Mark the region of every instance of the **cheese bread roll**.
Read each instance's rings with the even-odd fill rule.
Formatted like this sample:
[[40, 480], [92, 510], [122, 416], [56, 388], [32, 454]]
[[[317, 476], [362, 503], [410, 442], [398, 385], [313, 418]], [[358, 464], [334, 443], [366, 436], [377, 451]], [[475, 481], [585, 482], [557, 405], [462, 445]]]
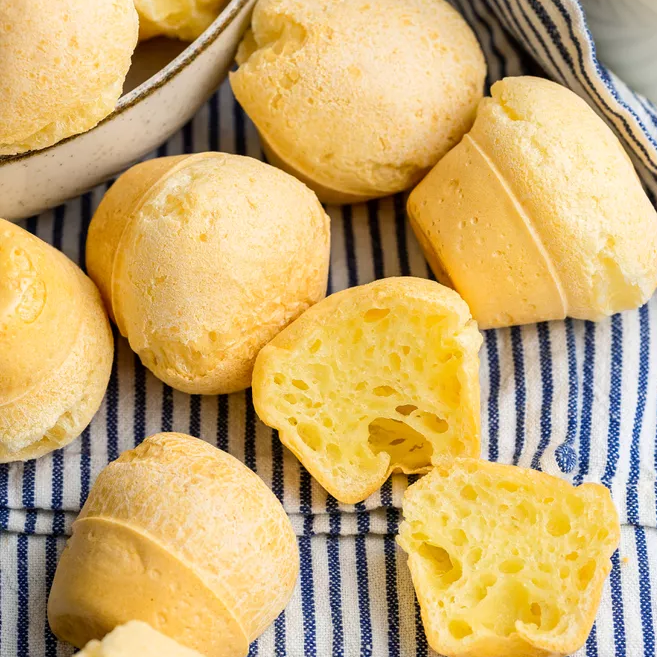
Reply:
[[161, 35], [186, 41], [192, 41], [202, 34], [218, 16], [222, 8], [227, 4], [227, 0], [134, 0], [139, 16], [139, 29], [140, 41]]
[[283, 328], [326, 294], [330, 244], [330, 221], [314, 194], [303, 184], [279, 170], [250, 158], [216, 152], [151, 160], [133, 167], [116, 182], [102, 201], [91, 224], [87, 244], [87, 261], [90, 275], [98, 285], [114, 320], [146, 367], [172, 387], [188, 393], [209, 394], [229, 393], [249, 387], [256, 353]]
[[533, 77], [506, 78], [492, 86], [491, 96], [480, 103], [475, 124], [459, 145], [443, 158], [408, 198], [408, 212], [413, 228], [438, 279], [459, 291], [482, 328], [498, 327], [572, 317], [594, 321], [620, 311], [635, 308], [646, 302], [657, 286], [657, 215], [629, 159], [615, 135], [582, 99], [557, 83]]
[[236, 56], [240, 67], [230, 78], [235, 96], [258, 128], [270, 162], [294, 174], [316, 191], [323, 202], [336, 203], [352, 202], [388, 195], [412, 187], [470, 129], [478, 100], [482, 97], [486, 65], [476, 37], [462, 17], [445, 0], [377, 0], [371, 3], [352, 0], [259, 0], [254, 11], [252, 28], [246, 35]]
[[16, 225], [0, 219], [0, 463], [36, 458], [66, 445], [81, 434], [99, 408], [110, 378], [113, 356], [113, 337], [100, 295], [94, 284], [62, 253]]
[[138, 17], [132, 0], [3, 0], [0, 6], [0, 155], [15, 154], [48, 147], [67, 137], [87, 131], [112, 112], [121, 93], [138, 37]]
[[479, 406], [478, 352], [482, 339], [465, 303], [455, 292], [426, 279], [404, 277], [385, 279], [334, 294], [307, 311], [260, 352], [253, 374], [253, 399], [257, 413], [266, 424], [277, 429], [282, 440], [326, 490], [343, 503], [356, 503], [379, 489], [392, 472], [427, 473], [435, 461], [446, 456], [479, 456], [480, 415]]
[[404, 521], [400, 526], [399, 543], [406, 552], [430, 647], [445, 657], [507, 657], [514, 655], [532, 657], [554, 657], [573, 654], [584, 644], [594, 622], [606, 577], [611, 569], [611, 557], [620, 542], [619, 518], [607, 488], [591, 483], [575, 487], [563, 480], [537, 471], [469, 459], [457, 459], [442, 463], [406, 491], [403, 504]]
[[250, 643], [269, 626], [285, 606], [296, 583], [299, 565], [296, 539], [289, 520], [277, 498], [257, 475], [235, 458], [201, 440], [181, 434], [167, 433], [148, 437], [138, 448], [125, 452], [100, 473], [73, 528], [73, 534], [58, 563], [48, 603], [48, 619], [55, 636], [80, 648], [130, 620], [140, 620], [185, 646], [209, 657], [245, 657]]

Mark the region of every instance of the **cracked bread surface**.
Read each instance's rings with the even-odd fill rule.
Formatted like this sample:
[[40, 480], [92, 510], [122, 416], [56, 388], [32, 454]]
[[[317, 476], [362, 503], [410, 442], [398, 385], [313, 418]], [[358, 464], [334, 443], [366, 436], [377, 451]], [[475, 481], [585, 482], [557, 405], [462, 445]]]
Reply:
[[483, 93], [486, 64], [475, 35], [461, 15], [444, 0], [379, 0], [370, 3], [351, 0], [258, 0], [251, 25], [237, 53], [238, 70], [229, 76], [235, 96], [257, 127], [272, 161], [305, 181], [325, 203], [341, 203], [388, 195], [411, 187], [456, 143], [472, 124], [476, 105]]
[[608, 490], [599, 484], [584, 484], [578, 487], [544, 473], [512, 466], [460, 458], [441, 464], [406, 490], [398, 542], [406, 552], [429, 643], [437, 652], [452, 657], [543, 657], [572, 654], [584, 644], [593, 624], [605, 580], [611, 568], [610, 559], [621, 539], [618, 515]]
[[425, 473], [444, 455], [479, 456], [479, 408], [478, 351], [482, 339], [464, 301], [454, 292], [432, 281], [410, 277], [387, 278], [334, 294], [305, 313], [261, 351], [254, 368], [253, 400], [261, 420], [278, 430], [281, 439], [327, 491], [344, 503], [358, 502], [377, 490], [392, 472]]

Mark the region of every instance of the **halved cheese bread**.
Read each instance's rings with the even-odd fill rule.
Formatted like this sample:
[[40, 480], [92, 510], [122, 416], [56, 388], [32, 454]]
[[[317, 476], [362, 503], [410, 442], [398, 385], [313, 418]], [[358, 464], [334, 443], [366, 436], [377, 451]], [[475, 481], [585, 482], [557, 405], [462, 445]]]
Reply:
[[407, 490], [403, 505], [404, 518], [398, 541], [407, 554], [428, 640], [434, 650], [449, 657], [545, 657], [572, 654], [584, 644], [593, 624], [605, 579], [611, 568], [610, 558], [620, 542], [619, 518], [608, 490], [599, 484], [587, 484], [577, 487], [542, 472], [470, 459], [457, 459], [441, 464]]
[[432, 281], [410, 277], [385, 279], [339, 292], [312, 307], [262, 349], [256, 361], [253, 379], [253, 400], [261, 420], [278, 430], [281, 439], [328, 492], [344, 503], [356, 503], [377, 490], [392, 472], [425, 473], [443, 456], [479, 456], [479, 409], [478, 352], [482, 339], [464, 301], [456, 293]]

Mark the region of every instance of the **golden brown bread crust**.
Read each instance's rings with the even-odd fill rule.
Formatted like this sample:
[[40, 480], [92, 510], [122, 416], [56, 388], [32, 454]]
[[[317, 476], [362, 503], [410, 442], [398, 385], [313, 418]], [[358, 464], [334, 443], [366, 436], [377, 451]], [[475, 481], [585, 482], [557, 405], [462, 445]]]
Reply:
[[585, 484], [577, 487], [542, 472], [477, 460], [460, 458], [436, 464], [436, 468], [407, 490], [403, 504], [404, 520], [397, 540], [406, 552], [429, 642], [434, 650], [449, 657], [505, 657], [512, 655], [551, 657], [572, 654], [584, 644], [593, 624], [605, 580], [611, 568], [610, 559], [621, 538], [618, 515], [608, 490], [599, 484]]
[[[73, 528], [73, 534], [58, 566], [49, 601], [49, 623], [58, 636], [80, 646], [92, 638], [99, 638], [116, 625], [134, 618], [143, 620], [170, 637], [209, 656], [245, 655], [250, 641], [260, 635], [284, 608], [293, 590], [298, 574], [298, 554], [295, 535], [280, 503], [259, 477], [231, 456], [198, 439], [174, 433], [149, 437], [138, 448], [124, 453], [101, 472]], [[128, 599], [125, 595], [126, 589], [133, 591]]]
[[0, 462], [17, 461], [35, 458], [68, 444], [82, 432], [100, 406], [110, 377], [113, 355], [113, 337], [99, 293], [91, 281], [63, 254], [16, 225], [0, 219]]
[[253, 364], [258, 351], [285, 326], [326, 294], [330, 244], [330, 221], [314, 194], [291, 176], [251, 158], [217, 153], [150, 160], [131, 169], [116, 182], [102, 201], [91, 223], [87, 245], [87, 261], [91, 277], [96, 281], [121, 332], [151, 371], [171, 386], [188, 393], [211, 394], [235, 392], [249, 386]]
[[476, 37], [459, 13], [443, 0], [380, 0], [368, 3], [345, 0], [259, 0], [254, 11], [252, 28], [245, 37], [236, 56], [240, 67], [230, 77], [234, 94], [259, 130], [273, 162], [298, 176], [316, 191], [322, 202], [352, 202], [394, 193], [412, 187], [461, 137], [471, 126], [477, 102], [482, 96], [486, 65]]
[[65, 138], [88, 130], [112, 112], [120, 95], [137, 41], [138, 19], [132, 0], [29, 0], [4, 0], [0, 6], [0, 31], [2, 35], [2, 54], [0, 67], [0, 155], [45, 148]]
[[426, 473], [436, 459], [446, 455], [479, 456], [479, 411], [478, 350], [482, 340], [465, 304], [456, 293], [434, 282], [412, 277], [388, 278], [333, 294], [312, 308], [272, 340], [258, 355], [253, 376], [253, 400], [257, 413], [265, 423], [277, 429], [281, 439], [328, 492], [344, 503], [357, 503], [380, 488], [391, 472]]
[[593, 320], [642, 305], [657, 287], [657, 215], [617, 137], [583, 100], [569, 90], [545, 79], [521, 77], [504, 79], [492, 86], [492, 97], [481, 100], [472, 130], [445, 156], [411, 194], [408, 203], [409, 218], [430, 264], [441, 281], [447, 277], [465, 299], [482, 328], [489, 328], [571, 317]]
[[139, 34], [140, 40], [144, 40], [161, 35], [186, 41], [192, 41], [202, 34], [218, 16], [222, 8], [227, 4], [227, 0], [134, 0], [139, 16]]

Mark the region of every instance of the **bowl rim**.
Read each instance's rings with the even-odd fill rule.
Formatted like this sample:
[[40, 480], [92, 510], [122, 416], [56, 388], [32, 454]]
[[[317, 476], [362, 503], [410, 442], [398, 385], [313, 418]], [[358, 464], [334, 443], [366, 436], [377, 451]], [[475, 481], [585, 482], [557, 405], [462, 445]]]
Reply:
[[218, 38], [241, 12], [252, 0], [230, 0], [210, 26], [196, 39], [192, 42], [167, 65], [134, 89], [120, 97], [114, 110], [91, 129], [65, 138], [54, 144], [45, 148], [12, 155], [0, 156], [0, 167], [37, 156], [43, 154], [60, 145], [88, 134], [102, 125], [136, 105], [167, 83], [188, 66]]

